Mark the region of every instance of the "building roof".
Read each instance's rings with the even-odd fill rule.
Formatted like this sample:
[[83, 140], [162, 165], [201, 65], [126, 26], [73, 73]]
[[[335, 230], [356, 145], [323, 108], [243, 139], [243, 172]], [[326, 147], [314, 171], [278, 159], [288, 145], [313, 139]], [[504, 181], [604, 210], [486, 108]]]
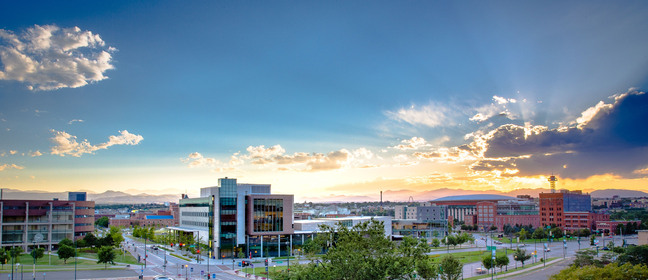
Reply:
[[171, 219], [175, 218], [171, 215], [147, 215], [146, 218], [147, 220], [158, 219]]
[[433, 202], [454, 201], [474, 201], [495, 200], [497, 201], [502, 200], [516, 200], [519, 198], [509, 196], [490, 194], [471, 194], [473, 195], [468, 195], [448, 196], [444, 197], [433, 200]]

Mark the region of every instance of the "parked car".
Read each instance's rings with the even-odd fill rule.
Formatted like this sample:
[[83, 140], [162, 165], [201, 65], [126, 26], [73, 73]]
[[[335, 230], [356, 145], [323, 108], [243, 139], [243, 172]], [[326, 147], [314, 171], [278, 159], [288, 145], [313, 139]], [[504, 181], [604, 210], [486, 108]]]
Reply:
[[544, 250], [545, 252], [549, 252], [552, 250], [549, 248], [545, 248]]
[[159, 275], [157, 276], [156, 276], [152, 279], [155, 280], [174, 280], [173, 278], [166, 276]]

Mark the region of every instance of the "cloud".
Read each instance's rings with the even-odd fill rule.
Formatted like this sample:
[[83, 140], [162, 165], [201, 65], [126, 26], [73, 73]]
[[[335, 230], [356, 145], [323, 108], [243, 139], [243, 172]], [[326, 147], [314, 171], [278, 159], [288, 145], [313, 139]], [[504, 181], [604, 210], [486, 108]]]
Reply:
[[1, 165], [0, 166], [0, 171], [3, 171], [7, 169], [16, 169], [20, 170], [25, 168], [23, 166], [19, 166], [15, 164], [3, 164]]
[[447, 107], [439, 104], [431, 103], [429, 105], [418, 108], [413, 105], [409, 108], [401, 108], [395, 112], [391, 111], [387, 111], [385, 114], [391, 119], [408, 123], [412, 125], [421, 125], [429, 127], [447, 126], [455, 123], [448, 116], [452, 111]]
[[71, 120], [67, 123], [70, 125], [76, 122], [81, 123], [85, 121], [81, 119], [74, 119], [72, 120]]
[[374, 153], [365, 148], [361, 148], [351, 151], [343, 149], [326, 153], [314, 153], [296, 152], [292, 154], [286, 154], [286, 150], [278, 144], [267, 148], [263, 145], [258, 146], [250, 146], [246, 148], [247, 153], [242, 154], [239, 152], [233, 154], [230, 158], [229, 162], [225, 164], [214, 158], [205, 158], [201, 154], [196, 152], [191, 154], [182, 161], [192, 167], [204, 166], [217, 167], [217, 171], [226, 171], [235, 170], [237, 166], [241, 166], [247, 163], [257, 166], [274, 166], [276, 171], [283, 171], [313, 172], [339, 169], [347, 167], [367, 168], [378, 167], [367, 162], [374, 157]]
[[601, 102], [583, 112], [573, 125], [553, 129], [543, 126], [535, 126], [528, 124], [524, 126], [509, 124], [500, 126], [486, 133], [472, 135], [473, 142], [460, 148], [479, 156], [480, 160], [471, 166], [472, 171], [482, 171], [495, 170], [503, 172], [517, 170], [520, 176], [547, 174], [555, 172], [562, 177], [571, 178], [584, 178], [601, 174], [612, 174], [631, 178], [644, 174], [640, 171], [648, 167], [648, 132], [645, 128], [645, 121], [648, 117], [648, 95], [635, 90], [631, 90], [625, 93], [613, 96], [614, 101], [608, 104]]
[[424, 138], [415, 136], [410, 139], [406, 139], [401, 141], [402, 144], [392, 147], [399, 150], [417, 149], [430, 146]]
[[42, 155], [42, 154], [39, 150], [35, 150], [37, 151], [31, 152], [28, 154], [32, 157], [37, 157]]
[[17, 152], [16, 150], [11, 150], [9, 151], [10, 155], [14, 155], [18, 153]]
[[192, 168], [197, 167], [212, 167], [217, 164], [220, 163], [214, 158], [206, 158], [201, 154], [197, 152], [196, 152], [189, 154], [187, 158], [183, 159], [182, 161], [188, 164], [188, 167]]
[[515, 119], [515, 115], [507, 109], [506, 105], [510, 103], [517, 103], [517, 99], [508, 99], [501, 97], [497, 96], [493, 96], [493, 103], [474, 109], [478, 112], [470, 118], [468, 119], [472, 121], [482, 122], [487, 120], [495, 116], [501, 116], [506, 117], [510, 119]]
[[86, 30], [82, 30], [78, 27], [62, 28], [55, 25], [35, 25], [18, 34], [8, 30], [0, 29], [0, 60], [4, 67], [0, 72], [0, 80], [11, 80], [26, 83], [29, 90], [52, 90], [69, 87], [74, 88], [85, 86], [89, 83], [100, 81], [108, 78], [103, 74], [108, 70], [113, 69], [111, 52], [116, 50], [106, 45], [99, 35]]
[[79, 157], [84, 154], [88, 153], [91, 154], [98, 150], [105, 149], [111, 146], [118, 145], [136, 145], [144, 139], [141, 135], [131, 134], [126, 130], [120, 131], [120, 135], [116, 136], [109, 136], [108, 142], [92, 145], [85, 139], [79, 143], [75, 140], [78, 138], [63, 131], [50, 130], [55, 135], [50, 140], [55, 144], [51, 149], [51, 154], [63, 156], [68, 155]]

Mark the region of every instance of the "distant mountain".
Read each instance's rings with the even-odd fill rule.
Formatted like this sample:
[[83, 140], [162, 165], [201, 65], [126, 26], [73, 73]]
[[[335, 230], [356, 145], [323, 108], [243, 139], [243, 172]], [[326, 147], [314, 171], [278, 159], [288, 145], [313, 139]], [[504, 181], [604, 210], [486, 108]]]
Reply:
[[611, 198], [616, 195], [623, 198], [626, 197], [626, 198], [631, 197], [648, 197], [648, 193], [641, 191], [628, 190], [620, 189], [607, 189], [603, 190], [597, 190], [590, 193], [590, 195], [594, 198]]
[[[97, 204], [129, 204], [152, 203], [158, 203], [173, 202], [177, 203], [180, 198], [180, 194], [168, 194], [154, 195], [143, 193], [135, 194], [131, 194], [119, 191], [107, 191], [102, 193], [97, 193], [87, 192], [87, 199], [93, 201]], [[41, 200], [49, 200], [57, 198], [61, 200], [68, 200], [68, 192], [55, 192], [33, 191], [24, 191], [12, 189], [3, 189], [2, 192], [3, 199], [18, 199]]]

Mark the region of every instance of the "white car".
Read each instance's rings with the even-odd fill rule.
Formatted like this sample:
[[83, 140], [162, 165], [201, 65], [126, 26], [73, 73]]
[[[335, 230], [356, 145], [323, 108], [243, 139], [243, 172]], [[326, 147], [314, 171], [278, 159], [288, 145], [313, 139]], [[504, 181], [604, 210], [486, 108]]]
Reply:
[[174, 280], [173, 278], [165, 276], [159, 275], [157, 276], [156, 276], [152, 279], [157, 280]]

